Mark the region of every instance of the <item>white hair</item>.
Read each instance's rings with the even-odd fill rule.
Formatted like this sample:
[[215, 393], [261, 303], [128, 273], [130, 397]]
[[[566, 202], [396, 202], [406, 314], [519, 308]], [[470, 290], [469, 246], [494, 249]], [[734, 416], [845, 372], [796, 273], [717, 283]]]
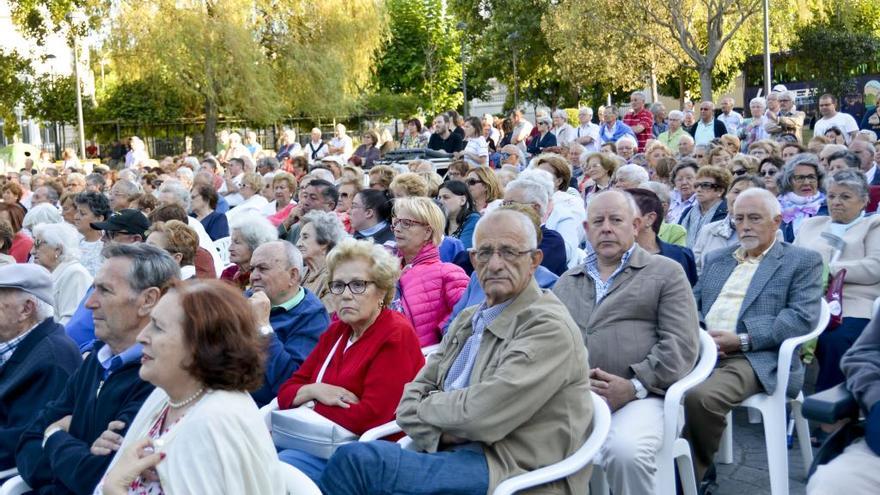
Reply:
[[535, 182], [544, 187], [549, 198], [551, 199], [556, 189], [554, 177], [551, 173], [545, 170], [537, 168], [528, 168], [520, 173], [517, 178], [517, 180], [527, 180]]
[[615, 189], [606, 189], [588, 196], [586, 208], [587, 215], [589, 215], [589, 211], [590, 207], [596, 199], [604, 195], [611, 194], [618, 194], [622, 195], [627, 203], [634, 218], [640, 216], [641, 212], [635, 200], [632, 195], [623, 190]]
[[578, 113], [579, 115], [584, 114], [592, 116], [593, 115], [593, 111], [591, 107], [583, 107], [579, 108]]
[[176, 170], [175, 174], [178, 178], [188, 180], [186, 181], [192, 182], [194, 178], [194, 170], [187, 167], [181, 167]]
[[503, 215], [513, 215], [516, 219], [519, 230], [523, 233], [527, 243], [525, 247], [530, 250], [534, 250], [538, 248], [537, 237], [537, 233], [533, 220], [523, 213], [518, 211], [505, 209], [496, 209], [480, 218], [476, 225], [473, 236], [475, 242], [479, 235], [485, 224], [495, 222], [499, 225], [506, 225], [510, 226], [512, 223], [502, 218], [495, 218]]
[[262, 245], [260, 248], [280, 248], [284, 251], [284, 256], [287, 262], [287, 269], [296, 268], [301, 276], [302, 276], [304, 269], [304, 263], [301, 251], [291, 243], [285, 240], [275, 240]]
[[200, 167], [201, 165], [199, 161], [196, 157], [192, 156], [187, 156], [183, 161], [184, 165], [188, 165], [192, 170], [194, 170]]
[[665, 184], [659, 182], [653, 181], [648, 181], [642, 183], [637, 187], [648, 190], [653, 192], [657, 195], [661, 202], [668, 205], [670, 201], [670, 188]]
[[63, 222], [63, 218], [56, 207], [48, 203], [44, 203], [33, 206], [24, 217], [22, 224], [25, 229], [33, 231], [36, 226], [43, 224], [55, 224]]
[[252, 252], [261, 245], [278, 239], [278, 235], [277, 228], [271, 224], [269, 220], [257, 212], [254, 211], [241, 214], [234, 217], [233, 221], [229, 222], [229, 230], [231, 235], [233, 231], [238, 231]]
[[668, 118], [671, 119], [683, 120], [684, 116], [684, 113], [678, 110], [673, 110], [668, 113]]
[[120, 180], [124, 179], [136, 184], [140, 181], [137, 172], [133, 169], [124, 169], [119, 172], [118, 177]]
[[781, 207], [777, 198], [770, 192], [764, 188], [750, 187], [738, 195], [734, 203], [733, 211], [735, 212], [738, 203], [745, 199], [752, 198], [761, 199], [771, 216], [774, 217], [781, 215]]
[[336, 182], [336, 178], [330, 170], [323, 168], [316, 168], [311, 171], [309, 175], [313, 176], [314, 178], [324, 180], [332, 184]]
[[624, 141], [631, 143], [632, 147], [637, 147], [638, 144], [636, 140], [629, 135], [624, 135], [618, 139], [616, 143], [617, 143], [618, 147], [620, 143]]
[[558, 117], [564, 119], [566, 122], [568, 119], [568, 115], [566, 111], [561, 109], [553, 112], [552, 113], [552, 117]]
[[684, 140], [693, 143], [695, 142], [693, 137], [686, 133], [679, 138], [679, 143]]
[[181, 181], [172, 179], [163, 182], [159, 189], [159, 194], [168, 193], [175, 196], [176, 202], [179, 206], [183, 207], [186, 211], [190, 211], [190, 206], [191, 200], [190, 191], [185, 187]]
[[754, 97], [750, 102], [750, 106], [755, 104], [759, 104], [761, 107], [766, 108], [767, 104], [766, 99], [763, 97]]
[[641, 166], [634, 164], [627, 164], [618, 168], [614, 175], [616, 180], [624, 180], [628, 182], [639, 184], [649, 181], [649, 177], [647, 171]]
[[645, 93], [640, 91], [636, 91], [631, 93], [631, 96], [635, 96], [639, 98], [643, 101], [646, 101], [647, 99]]
[[523, 194], [525, 201], [538, 205], [538, 214], [542, 220], [546, 214], [549, 202], [551, 197], [548, 193], [546, 186], [533, 178], [527, 177], [523, 178], [522, 175], [526, 173], [524, 172], [520, 176], [507, 184], [505, 192], [519, 191]]
[[52, 248], [60, 249], [61, 253], [58, 259], [62, 262], [70, 261], [79, 259], [81, 254], [79, 240], [80, 236], [75, 227], [66, 223], [48, 223], [35, 226], [33, 231], [35, 239], [39, 239]]

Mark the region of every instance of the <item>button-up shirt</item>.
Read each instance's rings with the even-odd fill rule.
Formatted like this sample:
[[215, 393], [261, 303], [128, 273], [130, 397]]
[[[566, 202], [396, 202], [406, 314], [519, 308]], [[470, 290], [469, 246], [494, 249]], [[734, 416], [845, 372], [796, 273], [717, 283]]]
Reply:
[[0, 368], [11, 358], [18, 346], [39, 323], [38, 323], [22, 334], [10, 340], [4, 342], [0, 342]]
[[696, 130], [694, 134], [695, 145], [702, 145], [709, 144], [715, 137], [714, 124], [714, 120], [706, 123], [701, 120], [697, 122]]
[[595, 303], [598, 305], [611, 287], [615, 278], [626, 266], [630, 257], [634, 250], [635, 244], [624, 253], [617, 268], [607, 280], [603, 282], [598, 266], [598, 256], [596, 252], [591, 249], [588, 255], [585, 263], [586, 273], [593, 279], [595, 286]]
[[489, 307], [483, 302], [472, 318], [473, 333], [467, 340], [452, 365], [443, 386], [445, 391], [451, 391], [465, 388], [469, 386], [470, 377], [478, 354], [484, 330], [494, 321], [513, 300], [513, 298], [499, 304]]
[[104, 374], [103, 379], [106, 380], [111, 374], [119, 369], [126, 364], [140, 360], [142, 353], [142, 344], [136, 343], [119, 354], [114, 355], [112, 350], [109, 345], [105, 345], [98, 350], [97, 358], [104, 369]]
[[755, 258], [748, 258], [744, 249], [741, 247], [732, 253], [738, 264], [725, 283], [719, 295], [706, 316], [705, 322], [708, 329], [713, 330], [726, 331], [736, 333], [737, 323], [742, 304], [749, 286], [761, 262], [775, 244], [775, 240], [761, 255]]

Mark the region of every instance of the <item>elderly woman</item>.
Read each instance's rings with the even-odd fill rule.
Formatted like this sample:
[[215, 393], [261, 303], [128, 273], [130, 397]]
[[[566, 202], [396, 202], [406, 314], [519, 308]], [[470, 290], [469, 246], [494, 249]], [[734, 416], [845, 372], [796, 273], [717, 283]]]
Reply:
[[2, 199], [4, 204], [17, 205], [24, 209], [26, 211], [27, 209], [22, 205], [21, 201], [24, 196], [24, 190], [18, 183], [12, 182], [8, 182], [0, 188], [0, 199]]
[[427, 182], [421, 175], [411, 172], [401, 174], [397, 175], [391, 183], [389, 189], [394, 198], [413, 197], [424, 197], [428, 196], [428, 186]]
[[[620, 163], [613, 156], [607, 153], [594, 152], [588, 155], [586, 159], [585, 172], [583, 180], [578, 183], [579, 189], [586, 199], [591, 194], [596, 193], [606, 189], [610, 186], [612, 179]], [[592, 184], [588, 185], [586, 180], [590, 180]]]
[[242, 294], [228, 285], [214, 281], [200, 281], [189, 284], [178, 284], [164, 295], [151, 311], [151, 323], [136, 337], [144, 349], [139, 377], [157, 386], [140, 408], [96, 492], [106, 495], [124, 495], [132, 493], [285, 493], [281, 468], [269, 433], [248, 391], [258, 388], [263, 381], [264, 339], [258, 329], [250, 306]]
[[441, 328], [469, 283], [469, 278], [460, 267], [451, 263], [441, 262], [438, 248], [443, 238], [446, 221], [440, 208], [429, 198], [415, 197], [396, 200], [394, 204], [394, 218], [392, 226], [396, 242], [396, 249], [403, 267], [395, 306], [403, 312], [414, 326], [421, 347], [437, 344], [442, 337]]
[[723, 168], [727, 168], [729, 163], [733, 156], [722, 146], [718, 146], [710, 149], [707, 157], [707, 164]]
[[57, 208], [51, 204], [47, 203], [41, 203], [31, 208], [24, 216], [22, 223], [24, 229], [29, 232], [33, 232], [34, 227], [38, 225], [50, 223], [62, 223], [63, 219]]
[[218, 195], [213, 187], [206, 184], [197, 184], [192, 188], [191, 199], [191, 208], [196, 217], [201, 223], [212, 241], [227, 237], [229, 236], [229, 230], [227, 216], [216, 211], [218, 199]]
[[479, 118], [475, 117], [470, 117], [465, 120], [463, 128], [466, 145], [463, 151], [454, 154], [455, 158], [460, 158], [465, 160], [470, 166], [475, 167], [487, 166], [488, 162], [489, 150], [488, 143], [482, 132], [482, 125]]
[[441, 204], [446, 215], [446, 227], [443, 234], [460, 240], [465, 249], [471, 249], [473, 236], [476, 224], [481, 215], [475, 211], [475, 205], [466, 184], [460, 181], [451, 180], [445, 182], [440, 189], [437, 198]]
[[352, 201], [349, 215], [354, 239], [367, 239], [381, 245], [394, 240], [394, 236], [390, 226], [393, 199], [387, 191], [381, 190], [367, 189], [359, 192]]
[[221, 274], [220, 279], [231, 282], [243, 290], [249, 289], [250, 284], [250, 275], [251, 269], [250, 262], [253, 251], [259, 246], [267, 242], [277, 240], [278, 236], [276, 228], [266, 219], [255, 213], [250, 213], [237, 217], [230, 225], [229, 261], [234, 265], [225, 269]]
[[856, 340], [874, 315], [873, 304], [876, 298], [880, 296], [880, 216], [866, 216], [865, 209], [869, 198], [868, 193], [869, 187], [864, 175], [856, 170], [842, 170], [829, 177], [826, 183], [828, 208], [830, 216], [817, 216], [803, 220], [795, 240], [795, 245], [814, 250], [820, 253], [831, 276], [836, 276], [845, 270], [842, 293], [842, 321], [839, 326], [827, 330], [820, 335], [817, 350], [819, 370], [816, 386], [816, 392], [830, 388], [844, 381], [844, 376], [840, 368], [840, 359]]
[[428, 140], [422, 133], [422, 124], [420, 120], [416, 118], [412, 118], [406, 122], [406, 131], [401, 143], [401, 149], [411, 149], [426, 148]]
[[336, 213], [313, 210], [302, 217], [300, 235], [295, 246], [302, 252], [305, 267], [305, 271], [302, 275], [302, 286], [309, 290], [320, 298], [325, 307], [329, 308], [330, 297], [327, 285], [328, 272], [326, 268], [326, 259], [329, 252], [347, 236], [343, 226]]
[[543, 152], [545, 148], [557, 146], [556, 136], [551, 132], [552, 122], [550, 118], [546, 116], [537, 117], [536, 125], [537, 125], [538, 134], [532, 138], [527, 150], [530, 155], [537, 155]]
[[696, 197], [693, 185], [699, 166], [696, 161], [689, 159], [682, 159], [673, 169], [670, 177], [673, 185], [673, 189], [670, 198], [670, 206], [665, 220], [670, 223], [678, 223], [682, 213], [693, 205], [696, 200]]
[[180, 268], [181, 280], [186, 280], [196, 277], [195, 258], [199, 246], [197, 233], [183, 222], [176, 220], [170, 220], [166, 222], [155, 222], [151, 227], [145, 242], [168, 252], [175, 260]]
[[297, 188], [297, 182], [293, 175], [283, 172], [278, 172], [272, 179], [271, 185], [273, 192], [274, 201], [267, 204], [262, 210], [271, 223], [277, 227], [289, 216], [290, 212], [294, 207], [296, 203], [291, 200]]
[[766, 157], [760, 161], [758, 172], [764, 183], [764, 187], [769, 191], [778, 197], [779, 193], [777, 180], [777, 176], [783, 168], [785, 163], [779, 157]]
[[614, 187], [618, 189], [637, 188], [640, 184], [649, 180], [649, 176], [647, 171], [642, 166], [630, 163], [631, 164], [624, 164], [617, 169], [613, 178]]
[[751, 100], [749, 105], [751, 118], [745, 119], [740, 131], [741, 145], [741, 151], [747, 151], [748, 147], [753, 143], [760, 140], [767, 139], [771, 135], [765, 130], [765, 125], [770, 120], [765, 116], [766, 108], [766, 100], [762, 97], [756, 97]]
[[79, 234], [74, 227], [64, 223], [40, 224], [34, 228], [34, 242], [32, 252], [35, 263], [42, 266], [52, 273], [55, 320], [62, 325], [66, 325], [75, 311], [94, 279], [78, 260], [80, 254], [79, 243]]
[[501, 188], [493, 171], [486, 167], [482, 167], [469, 170], [466, 176], [465, 181], [473, 199], [476, 207], [476, 211], [482, 215], [489, 207], [493, 208], [499, 206], [503, 195]]
[[353, 156], [357, 156], [361, 158], [363, 162], [363, 169], [371, 169], [375, 161], [380, 159], [380, 149], [377, 147], [379, 139], [377, 133], [372, 130], [366, 130], [362, 136], [362, 143], [354, 152]]
[[93, 277], [103, 262], [101, 253], [103, 246], [103, 232], [92, 228], [90, 224], [106, 221], [112, 213], [107, 197], [100, 193], [92, 192], [85, 192], [77, 195], [74, 199], [76, 210], [74, 217], [74, 225], [83, 237], [80, 242], [81, 257], [80, 261]]
[[754, 142], [749, 145], [748, 148], [747, 154], [761, 160], [769, 156], [779, 156], [779, 149], [777, 143], [766, 139]]
[[[396, 259], [382, 247], [366, 241], [344, 240], [329, 254], [327, 261], [330, 296], [339, 316], [320, 337], [316, 346], [293, 376], [279, 388], [278, 405], [283, 410], [313, 403], [315, 412], [358, 435], [369, 429], [393, 420], [405, 384], [412, 380], [425, 362], [410, 321], [398, 312], [389, 309], [396, 290], [400, 270]], [[282, 450], [279, 455], [281, 460], [297, 467], [314, 480], [318, 479], [326, 466], [327, 460], [300, 450]]]
[[667, 117], [668, 129], [657, 137], [657, 141], [664, 145], [671, 150], [678, 150], [681, 138], [688, 133], [682, 126], [684, 115], [680, 110], [674, 110], [669, 112]]
[[825, 176], [824, 169], [815, 155], [809, 153], [797, 154], [790, 161], [786, 163], [781, 173], [776, 176], [780, 204], [782, 209], [782, 224], [781, 228], [786, 242], [793, 242], [803, 221], [808, 218], [815, 216], [823, 216], [828, 214], [825, 194], [822, 187]]
[[260, 193], [263, 183], [262, 177], [256, 173], [245, 173], [242, 179], [239, 192], [244, 200], [241, 204], [230, 210], [225, 214], [227, 218], [227, 225], [235, 220], [239, 216], [244, 213], [250, 211], [255, 211], [260, 212], [269, 203]]
[[[730, 209], [726, 218], [710, 223], [703, 227], [692, 248], [695, 257], [697, 273], [701, 273], [705, 257], [709, 252], [734, 245], [739, 242], [736, 230], [731, 220]], [[728, 205], [733, 205], [740, 192], [753, 187], [765, 188], [763, 182], [759, 177], [748, 175], [740, 175], [733, 178], [724, 197]]]
[[672, 154], [669, 148], [663, 144], [655, 140], [651, 140], [646, 147], [644, 155], [645, 155], [647, 162], [647, 168], [651, 173], [652, 178], [654, 174], [653, 172], [661, 159], [671, 157]]
[[386, 165], [376, 165], [368, 172], [369, 184], [369, 188], [377, 190], [387, 190], [397, 174], [395, 169]]
[[723, 148], [728, 152], [731, 157], [735, 157], [736, 155], [740, 153], [740, 139], [736, 136], [732, 134], [724, 134], [720, 139], [720, 143]]
[[687, 229], [687, 240], [686, 247], [693, 248], [701, 229], [710, 223], [724, 219], [728, 214], [728, 206], [723, 196], [733, 178], [727, 169], [714, 166], [703, 166], [697, 173], [694, 183], [696, 203], [684, 211], [678, 223]]
[[747, 155], [738, 154], [731, 159], [727, 167], [733, 176], [736, 177], [746, 175], [756, 175], [758, 170], [759, 161], [754, 157]]
[[[450, 163], [445, 176], [445, 180], [455, 180], [464, 181], [467, 174], [471, 167], [463, 160], [455, 160]], [[502, 148], [502, 153], [506, 152]], [[513, 156], [512, 153], [507, 156]]]

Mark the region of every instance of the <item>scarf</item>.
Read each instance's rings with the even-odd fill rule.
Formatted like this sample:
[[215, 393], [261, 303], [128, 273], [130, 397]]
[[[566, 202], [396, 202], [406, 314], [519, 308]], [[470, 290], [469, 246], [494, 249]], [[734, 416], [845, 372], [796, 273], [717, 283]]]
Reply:
[[799, 196], [793, 192], [789, 192], [779, 197], [782, 213], [783, 222], [787, 224], [797, 220], [814, 216], [816, 215], [821, 207], [825, 202], [825, 194], [821, 192], [809, 197]]

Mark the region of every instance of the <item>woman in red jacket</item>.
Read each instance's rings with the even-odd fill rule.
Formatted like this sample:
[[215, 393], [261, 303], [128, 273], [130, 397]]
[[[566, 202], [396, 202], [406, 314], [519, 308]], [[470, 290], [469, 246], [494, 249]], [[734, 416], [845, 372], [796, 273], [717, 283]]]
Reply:
[[11, 203], [0, 203], [0, 221], [8, 224], [12, 229], [14, 235], [8, 254], [14, 258], [19, 263], [27, 263], [33, 243], [33, 239], [22, 230], [22, 225], [25, 214], [24, 208], [17, 204]]
[[[400, 271], [397, 259], [383, 248], [368, 241], [346, 240], [335, 247], [327, 256], [329, 288], [339, 320], [332, 323], [320, 337], [317, 345], [294, 375], [279, 388], [278, 403], [280, 408], [313, 407], [316, 412], [358, 435], [372, 428], [393, 420], [405, 384], [412, 380], [425, 362], [414, 330], [406, 316], [387, 308], [393, 297]], [[288, 449], [280, 452], [279, 459], [295, 466], [317, 482], [328, 460], [298, 450]], [[319, 380], [322, 368], [326, 368]]]

